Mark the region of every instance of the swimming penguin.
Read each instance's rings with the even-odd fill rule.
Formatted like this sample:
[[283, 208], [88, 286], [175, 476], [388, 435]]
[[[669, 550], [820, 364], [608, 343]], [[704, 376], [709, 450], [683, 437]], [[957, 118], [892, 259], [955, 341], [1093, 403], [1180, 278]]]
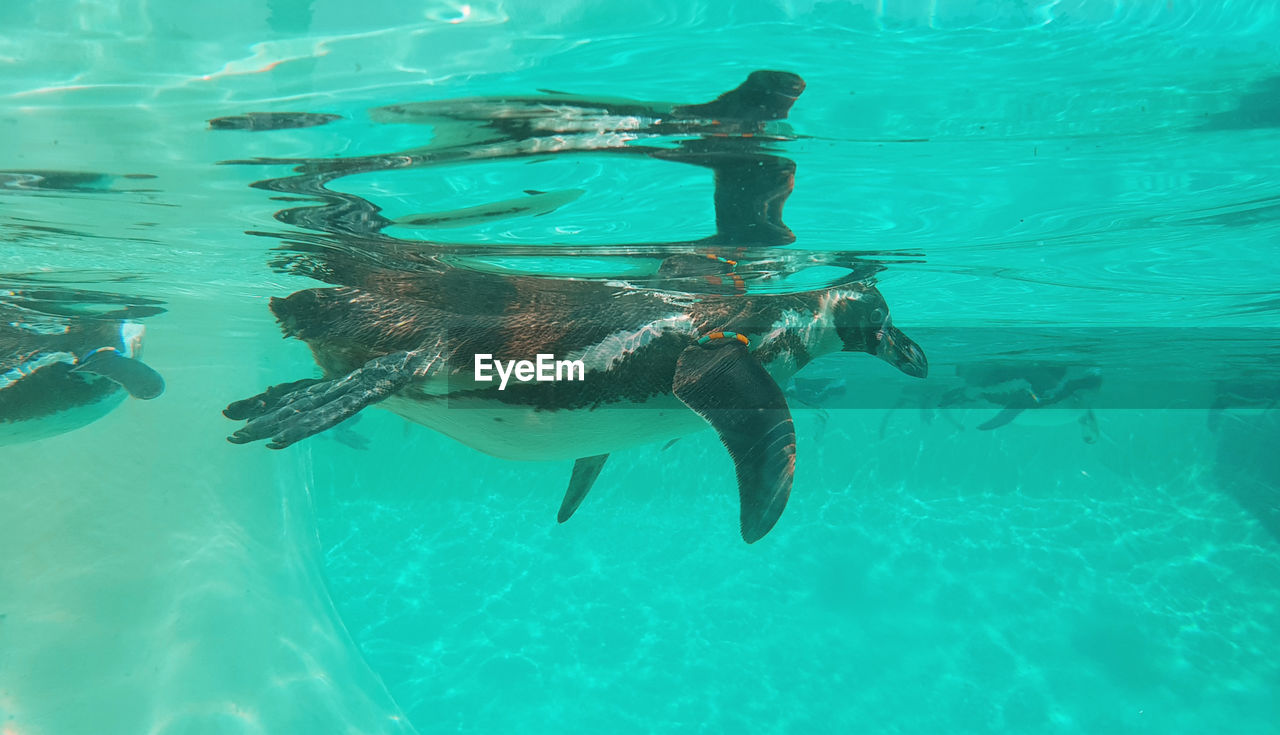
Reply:
[[[859, 283], [794, 294], [700, 294], [625, 287], [609, 281], [558, 280], [454, 270], [413, 276], [413, 289], [398, 289], [384, 282], [377, 292], [348, 287], [310, 289], [272, 300], [270, 307], [288, 335], [307, 341], [325, 376], [271, 387], [259, 395], [228, 405], [225, 416], [249, 422], [228, 439], [235, 444], [267, 439], [276, 450], [331, 427], [374, 403], [494, 456], [524, 460], [575, 459], [572, 478], [558, 516], [562, 523], [576, 511], [612, 451], [690, 433], [710, 424], [734, 461], [740, 494], [742, 537], [751, 544], [774, 526], [790, 494], [795, 456], [795, 430], [780, 384], [817, 356], [841, 350], [876, 355], [910, 376], [925, 377], [928, 365], [922, 349], [890, 322], [888, 307], [876, 287]], [[544, 356], [581, 366], [580, 379], [549, 382], [485, 381], [480, 366], [484, 360], [507, 365]]]
[[104, 416], [124, 399], [125, 393], [144, 400], [158, 397], [165, 387], [161, 376], [138, 359], [144, 327], [124, 314], [141, 315], [160, 311], [152, 307], [121, 308], [105, 314], [81, 310], [92, 301], [98, 305], [118, 298], [111, 295], [48, 288], [28, 291], [0, 291], [0, 445], [50, 437], [78, 428]]
[[[1010, 424], [1033, 409], [1074, 409], [1082, 430], [1082, 439], [1089, 444], [1096, 443], [1099, 433], [1096, 417], [1090, 405], [1102, 382], [1101, 372], [1097, 367], [1046, 363], [1017, 363], [995, 362], [956, 365], [956, 374], [966, 385], [941, 396], [939, 408], [957, 407], [961, 402], [982, 402], [999, 406], [998, 412], [977, 426], [979, 430], [988, 431]], [[1037, 417], [1046, 415], [1036, 411]]]

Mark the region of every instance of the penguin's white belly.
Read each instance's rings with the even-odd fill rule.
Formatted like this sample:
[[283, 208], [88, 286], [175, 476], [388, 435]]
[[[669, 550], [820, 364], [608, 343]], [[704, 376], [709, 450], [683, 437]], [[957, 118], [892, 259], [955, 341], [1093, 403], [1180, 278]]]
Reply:
[[492, 401], [452, 399], [448, 401], [427, 402], [391, 397], [379, 405], [409, 420], [426, 426], [478, 450], [500, 458], [519, 460], [566, 460], [608, 453], [632, 446], [672, 439], [708, 427], [705, 421], [672, 395], [640, 406], [624, 404], [593, 410], [539, 410], [500, 404]]
[[83, 427], [105, 416], [124, 401], [126, 394], [124, 390], [115, 390], [90, 403], [65, 407], [42, 416], [20, 421], [8, 421], [0, 417], [0, 446], [20, 443], [48, 438]]

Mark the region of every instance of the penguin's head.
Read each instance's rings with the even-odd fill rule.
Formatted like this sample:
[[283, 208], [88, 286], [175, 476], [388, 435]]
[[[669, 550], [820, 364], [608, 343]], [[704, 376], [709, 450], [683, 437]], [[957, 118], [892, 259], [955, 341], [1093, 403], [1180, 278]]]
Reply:
[[842, 351], [857, 351], [875, 355], [910, 376], [921, 378], [927, 377], [928, 367], [927, 358], [919, 345], [892, 324], [887, 304], [878, 290], [873, 287], [865, 290], [834, 293], [833, 316], [837, 334], [842, 342]]

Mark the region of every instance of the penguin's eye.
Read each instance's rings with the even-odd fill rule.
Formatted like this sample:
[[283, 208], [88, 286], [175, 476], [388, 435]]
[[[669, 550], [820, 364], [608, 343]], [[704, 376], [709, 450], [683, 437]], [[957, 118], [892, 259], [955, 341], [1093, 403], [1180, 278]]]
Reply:
[[884, 309], [877, 307], [870, 313], [870, 323], [876, 325], [882, 324], [888, 316]]

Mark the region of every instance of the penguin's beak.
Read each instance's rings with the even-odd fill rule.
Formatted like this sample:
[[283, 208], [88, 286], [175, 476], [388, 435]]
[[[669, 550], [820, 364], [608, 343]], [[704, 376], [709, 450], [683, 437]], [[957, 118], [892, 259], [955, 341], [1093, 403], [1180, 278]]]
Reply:
[[881, 339], [877, 355], [909, 376], [920, 378], [926, 378], [928, 371], [928, 364], [926, 356], [920, 346], [893, 325], [885, 325]]

